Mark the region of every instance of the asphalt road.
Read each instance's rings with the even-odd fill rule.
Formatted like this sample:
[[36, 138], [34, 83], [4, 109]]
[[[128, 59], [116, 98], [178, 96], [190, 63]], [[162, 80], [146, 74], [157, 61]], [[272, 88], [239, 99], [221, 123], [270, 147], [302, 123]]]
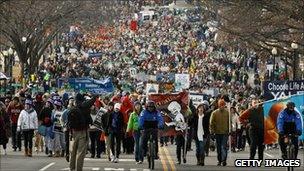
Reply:
[[[258, 167], [244, 168], [235, 167], [234, 164], [235, 159], [248, 159], [249, 153], [248, 146], [245, 151], [234, 153], [229, 153], [228, 156], [227, 166], [216, 166], [217, 163], [216, 152], [211, 152], [209, 156], [205, 160], [205, 166], [196, 166], [195, 152], [193, 151], [188, 152], [187, 157], [187, 163], [179, 165], [175, 164], [176, 160], [175, 149], [175, 145], [168, 145], [170, 146], [160, 147], [159, 152], [160, 160], [156, 160], [156, 166], [155, 170], [182, 170], [180, 171], [187, 170], [185, 171], [194, 170], [214, 170], [212, 171], [221, 170], [233, 170], [238, 171], [251, 170], [270, 170], [268, 171], [277, 170], [286, 170], [286, 168], [267, 168], [263, 166], [259, 168]], [[32, 158], [24, 157], [22, 152], [13, 152], [9, 146], [8, 149], [8, 154], [4, 155], [1, 147], [0, 165], [0, 171], [52, 171], [69, 170], [68, 165], [64, 158], [49, 158], [43, 152], [38, 153], [34, 153]], [[93, 159], [89, 158], [90, 154], [89, 153], [85, 159], [84, 170], [87, 171], [91, 170], [95, 171], [100, 170], [108, 171], [112, 170], [121, 171], [148, 171], [148, 165], [146, 161], [140, 165], [135, 164], [133, 155], [121, 155], [119, 163], [112, 163], [108, 161], [106, 156], [104, 155], [99, 159]], [[265, 159], [276, 159], [280, 158], [280, 153], [279, 149], [269, 150], [264, 153]], [[304, 154], [303, 149], [301, 149], [298, 156], [301, 160], [301, 167], [294, 169], [298, 171], [303, 171], [303, 165], [304, 167], [303, 159]]]

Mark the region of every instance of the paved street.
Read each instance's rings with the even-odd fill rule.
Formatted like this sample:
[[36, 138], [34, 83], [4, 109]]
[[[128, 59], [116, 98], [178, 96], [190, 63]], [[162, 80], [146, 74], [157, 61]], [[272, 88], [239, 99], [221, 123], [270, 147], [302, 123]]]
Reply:
[[[248, 159], [248, 147], [245, 151], [236, 153], [229, 154], [228, 162], [228, 166], [224, 167], [215, 166], [217, 161], [215, 152], [211, 152], [210, 156], [206, 158], [205, 162], [206, 166], [196, 166], [196, 161], [194, 151], [189, 152], [187, 158], [187, 164], [177, 165], [175, 163], [176, 159], [175, 156], [175, 146], [169, 144], [169, 146], [160, 148], [160, 156], [161, 160], [156, 161], [156, 170], [241, 170], [286, 170], [286, 168], [238, 168], [234, 167], [234, 159]], [[14, 152], [10, 149], [7, 156], [1, 155], [0, 161], [1, 159], [0, 171], [17, 171], [21, 170], [30, 171], [53, 171], [68, 170], [68, 164], [64, 158], [50, 158], [46, 157], [44, 153], [34, 154], [33, 158], [25, 158], [21, 152]], [[88, 154], [85, 160], [84, 169], [85, 171], [94, 170], [101, 170], [108, 171], [112, 170], [127, 171], [146, 171], [148, 167], [147, 163], [145, 162], [141, 165], [136, 165], [132, 155], [122, 155], [119, 163], [112, 163], [108, 161], [104, 154], [101, 159], [91, 159]], [[279, 158], [280, 154], [279, 148], [278, 149], [265, 151], [265, 159], [272, 159]], [[301, 166], [303, 166], [303, 148], [299, 153], [299, 157], [301, 160]], [[302, 168], [294, 169], [299, 171], [304, 169]], [[0, 154], [3, 154], [2, 150]]]

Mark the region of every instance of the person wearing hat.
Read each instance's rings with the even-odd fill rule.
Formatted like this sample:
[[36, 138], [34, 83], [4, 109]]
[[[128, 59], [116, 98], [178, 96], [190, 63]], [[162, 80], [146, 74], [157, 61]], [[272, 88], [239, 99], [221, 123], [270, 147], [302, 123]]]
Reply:
[[101, 116], [102, 124], [102, 128], [105, 135], [105, 139], [106, 153], [108, 157], [108, 160], [111, 161], [111, 156], [112, 156], [110, 139], [108, 129], [109, 119], [112, 114], [114, 110], [114, 107], [115, 103], [113, 102], [109, 102], [107, 106], [106, 107], [107, 112]]
[[20, 132], [22, 131], [24, 136], [25, 155], [25, 156], [32, 157], [32, 150], [33, 142], [34, 130], [37, 130], [38, 128], [38, 119], [36, 111], [33, 108], [33, 103], [31, 99], [26, 99], [25, 103], [25, 107], [24, 110], [22, 110], [18, 119], [17, 127], [17, 131]]
[[219, 99], [218, 104], [218, 106], [219, 108], [212, 112], [210, 120], [210, 132], [211, 134], [215, 134], [217, 150], [217, 152], [218, 166], [222, 165], [225, 166], [228, 164], [226, 163], [227, 157], [227, 145], [229, 130], [229, 113], [226, 107], [226, 103], [224, 99]]
[[63, 123], [61, 122], [61, 118], [63, 114], [62, 106], [62, 102], [58, 100], [54, 101], [54, 109], [52, 113], [52, 119], [54, 136], [54, 149], [55, 157], [62, 157], [64, 156], [65, 148], [65, 144], [63, 128]]
[[248, 122], [250, 143], [250, 159], [254, 159], [255, 157], [256, 151], [258, 148], [258, 158], [259, 160], [263, 160], [263, 154], [265, 146], [264, 145], [264, 112], [262, 103], [259, 104], [257, 100], [252, 100], [251, 105], [252, 107], [248, 109], [241, 113], [239, 117], [240, 122], [243, 123]]
[[75, 106], [71, 108], [71, 109], [68, 115], [68, 126], [70, 133], [70, 150], [69, 159], [70, 163], [69, 166], [70, 170], [82, 170], [83, 168], [83, 164], [85, 156], [87, 151], [88, 137], [88, 133], [89, 125], [92, 124], [92, 119], [90, 115], [90, 109], [94, 104], [98, 96], [97, 95], [93, 95], [91, 99], [85, 101], [85, 97], [81, 94], [77, 93], [75, 97]]
[[209, 130], [209, 124], [210, 114], [209, 116], [207, 115], [206, 114], [208, 108], [205, 107], [206, 104], [202, 103], [200, 104], [199, 104], [196, 111], [197, 111], [197, 114], [194, 116], [193, 121], [194, 133], [194, 137], [196, 145], [196, 149], [197, 165], [199, 165], [204, 166], [205, 152], [205, 146], [207, 141], [207, 137], [208, 137], [210, 133]]
[[17, 97], [13, 97], [13, 99], [7, 107], [6, 110], [6, 112], [10, 118], [11, 123], [12, 141], [12, 145], [15, 152], [18, 147], [20, 152], [21, 150], [21, 136], [20, 132], [17, 132], [17, 124], [20, 113], [24, 108], [24, 107], [20, 102], [19, 98]]
[[121, 112], [120, 111], [121, 105], [120, 103], [116, 103], [114, 106], [114, 110], [109, 117], [107, 130], [109, 134], [111, 150], [113, 154], [111, 157], [111, 162], [117, 163], [119, 161], [119, 157], [121, 148], [121, 139], [123, 135], [123, 117]]
[[53, 124], [51, 119], [52, 117], [52, 112], [54, 108], [53, 103], [54, 102], [50, 99], [48, 99], [45, 104], [39, 115], [38, 114], [39, 119], [41, 122], [40, 124], [46, 127], [46, 131], [45, 138], [44, 136], [46, 150], [45, 151], [46, 155], [48, 155], [48, 157], [52, 157], [53, 155], [53, 144], [54, 134], [52, 129]]

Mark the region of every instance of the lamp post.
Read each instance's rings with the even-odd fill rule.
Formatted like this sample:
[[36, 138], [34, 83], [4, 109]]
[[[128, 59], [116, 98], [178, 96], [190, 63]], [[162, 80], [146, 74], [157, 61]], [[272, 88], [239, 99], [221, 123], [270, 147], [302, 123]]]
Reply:
[[272, 80], [276, 79], [275, 78], [275, 60], [277, 53], [277, 49], [274, 47], [271, 52], [273, 56], [273, 71]]
[[8, 58], [9, 62], [8, 60], [9, 68], [9, 77], [10, 77], [14, 76], [12, 75], [13, 67], [14, 54], [14, 50], [10, 47], [8, 51], [8, 52], [9, 57]]
[[297, 76], [296, 71], [296, 63], [297, 57], [298, 53], [297, 55], [298, 44], [297, 44], [293, 42], [292, 44], [291, 42], [291, 47], [294, 51], [293, 56], [293, 80], [297, 79], [296, 78], [296, 74]]

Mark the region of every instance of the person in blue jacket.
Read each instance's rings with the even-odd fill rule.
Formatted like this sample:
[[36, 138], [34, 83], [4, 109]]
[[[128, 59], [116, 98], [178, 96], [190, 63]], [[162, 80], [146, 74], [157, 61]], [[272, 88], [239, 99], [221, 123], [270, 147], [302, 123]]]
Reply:
[[[139, 162], [140, 163], [144, 162], [143, 161], [143, 158], [145, 155], [147, 151], [147, 144], [150, 134], [152, 134], [153, 140], [154, 138], [156, 144], [155, 149], [156, 154], [158, 154], [158, 129], [162, 129], [164, 126], [164, 122], [163, 117], [162, 117], [160, 112], [156, 109], [156, 105], [154, 101], [149, 101], [146, 104], [146, 106], [145, 110], [142, 111], [139, 118], [139, 129], [142, 130], [141, 137], [141, 146], [139, 146], [143, 149], [142, 152], [141, 158]], [[155, 155], [156, 159], [158, 159], [158, 155]]]
[[[286, 151], [287, 146], [284, 141], [284, 138], [289, 134], [296, 135], [300, 136], [302, 133], [302, 122], [301, 118], [300, 113], [295, 110], [295, 103], [291, 102], [287, 102], [287, 107], [279, 113], [277, 121], [277, 127], [279, 134], [279, 142], [281, 149], [282, 154], [282, 158], [285, 159], [287, 158], [287, 149]], [[297, 158], [298, 150], [298, 137], [296, 136], [292, 138], [292, 143], [294, 144], [295, 150], [295, 159]]]

